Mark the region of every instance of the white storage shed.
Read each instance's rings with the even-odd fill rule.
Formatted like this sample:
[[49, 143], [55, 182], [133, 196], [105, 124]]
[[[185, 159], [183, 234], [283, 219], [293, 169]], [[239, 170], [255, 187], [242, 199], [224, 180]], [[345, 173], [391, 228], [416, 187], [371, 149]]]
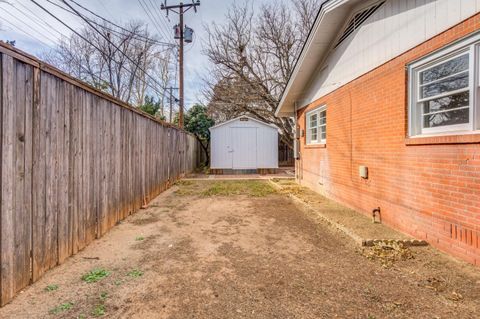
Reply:
[[211, 169], [222, 170], [242, 170], [265, 169], [274, 169], [278, 168], [278, 129], [273, 125], [268, 124], [247, 116], [241, 116], [210, 128], [211, 136]]

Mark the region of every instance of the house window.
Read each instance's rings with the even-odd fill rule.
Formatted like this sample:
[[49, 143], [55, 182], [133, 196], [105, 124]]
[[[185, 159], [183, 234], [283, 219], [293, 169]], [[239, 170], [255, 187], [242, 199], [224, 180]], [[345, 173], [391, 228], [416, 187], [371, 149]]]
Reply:
[[409, 67], [410, 81], [409, 126], [409, 136], [419, 136], [455, 133], [468, 133], [477, 130], [480, 122], [474, 118], [478, 115], [477, 99], [479, 92], [478, 86], [479, 68], [478, 57], [480, 53], [479, 38], [471, 39], [460, 42], [431, 56], [414, 63]]
[[326, 144], [326, 108], [324, 105], [323, 107], [311, 111], [306, 114], [306, 124], [307, 130], [306, 134], [307, 144]]

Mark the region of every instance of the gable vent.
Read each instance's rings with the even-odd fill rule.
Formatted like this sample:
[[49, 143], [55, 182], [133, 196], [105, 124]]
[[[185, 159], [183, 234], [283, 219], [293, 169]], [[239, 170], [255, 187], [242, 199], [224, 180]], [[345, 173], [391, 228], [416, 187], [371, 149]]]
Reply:
[[355, 14], [349, 22], [342, 35], [335, 46], [335, 48], [338, 46], [346, 39], [356, 30], [372, 15], [385, 3], [385, 1], [381, 1]]

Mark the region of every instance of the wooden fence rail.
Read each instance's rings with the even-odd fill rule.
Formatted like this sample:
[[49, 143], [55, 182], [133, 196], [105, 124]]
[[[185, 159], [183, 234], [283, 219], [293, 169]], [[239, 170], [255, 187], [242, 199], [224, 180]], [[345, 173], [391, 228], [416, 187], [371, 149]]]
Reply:
[[164, 190], [181, 175], [194, 169], [197, 164], [199, 149], [194, 137], [181, 130], [162, 123], [78, 81], [26, 54], [0, 43], [0, 129], [1, 133], [0, 146], [1, 161], [0, 172], [1, 187], [0, 196], [0, 305], [8, 303], [16, 293], [31, 283], [37, 281], [46, 271], [59, 264], [104, 234], [117, 223]]

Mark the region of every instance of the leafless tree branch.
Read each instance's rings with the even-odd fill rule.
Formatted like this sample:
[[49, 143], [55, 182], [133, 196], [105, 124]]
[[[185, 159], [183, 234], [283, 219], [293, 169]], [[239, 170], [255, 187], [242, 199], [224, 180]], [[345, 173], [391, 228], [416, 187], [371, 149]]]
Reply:
[[206, 87], [204, 93], [209, 101], [209, 112], [218, 121], [227, 120], [243, 114], [249, 114], [263, 121], [276, 125], [282, 131], [282, 138], [288, 145], [293, 146], [293, 119], [275, 117], [274, 113], [286, 85], [293, 70], [295, 63], [322, 1], [312, 0], [287, 0], [261, 6], [258, 12], [254, 12], [253, 8], [248, 1], [240, 5], [235, 4], [230, 7], [224, 23], [205, 27], [208, 36], [208, 40], [203, 50], [215, 67], [208, 79], [205, 79]]
[[[155, 92], [163, 92], [163, 87], [167, 86], [171, 76], [169, 66], [173, 50], [159, 47], [148, 32], [144, 23], [134, 21], [127, 23], [124, 27], [128, 32], [119, 28], [115, 28], [110, 25], [106, 26], [104, 21], [97, 21], [97, 25], [105, 25], [105, 29], [99, 26], [98, 30], [102, 32], [103, 36], [86, 25], [78, 32], [89, 41], [88, 42], [75, 34], [68, 38], [63, 38], [54, 51], [45, 54], [44, 59], [68, 73], [110, 94], [135, 106], [143, 105], [146, 94], [159, 95]], [[153, 82], [146, 72], [157, 80]]]

